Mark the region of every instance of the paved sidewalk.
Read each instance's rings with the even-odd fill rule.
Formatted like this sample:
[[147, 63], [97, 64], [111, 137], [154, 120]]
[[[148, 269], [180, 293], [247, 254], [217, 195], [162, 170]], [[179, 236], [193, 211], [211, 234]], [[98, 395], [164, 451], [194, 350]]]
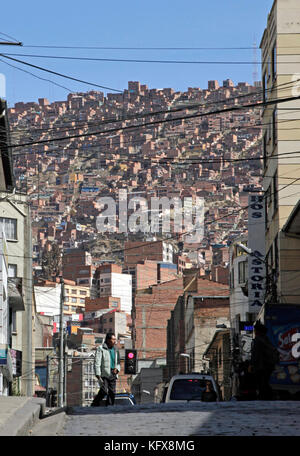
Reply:
[[[33, 435], [32, 430], [38, 425], [44, 421], [44, 417], [48, 421], [51, 413], [51, 409], [46, 410], [46, 402], [44, 398], [11, 396], [0, 396], [0, 436], [24, 436]], [[61, 420], [56, 419], [51, 420], [57, 422]], [[57, 409], [54, 413], [61, 411]], [[53, 428], [53, 434], [55, 431]]]

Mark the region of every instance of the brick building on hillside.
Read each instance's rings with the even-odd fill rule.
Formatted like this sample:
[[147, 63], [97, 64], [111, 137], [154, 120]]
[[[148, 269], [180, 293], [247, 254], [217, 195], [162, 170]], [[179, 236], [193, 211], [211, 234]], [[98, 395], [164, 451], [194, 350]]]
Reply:
[[166, 262], [173, 263], [173, 247], [170, 243], [163, 241], [146, 241], [142, 242], [134, 241], [126, 241], [124, 247], [124, 267], [132, 266], [144, 260], [150, 260], [162, 262]]
[[[229, 286], [208, 279], [204, 277], [194, 277], [186, 286], [189, 277], [185, 277], [185, 291], [179, 297], [168, 321], [167, 342], [167, 355], [168, 373], [169, 377], [179, 372], [198, 371], [205, 369], [205, 363], [203, 356], [217, 329], [217, 325], [222, 325], [229, 326]], [[187, 355], [184, 358], [181, 354]]]
[[150, 289], [137, 292], [135, 300], [135, 333], [136, 331], [135, 347], [138, 353], [138, 359], [147, 359], [164, 358], [166, 355], [167, 325], [167, 321], [170, 317], [170, 313], [173, 309], [176, 303], [178, 296], [183, 293], [183, 278], [179, 278], [172, 281], [149, 287]]

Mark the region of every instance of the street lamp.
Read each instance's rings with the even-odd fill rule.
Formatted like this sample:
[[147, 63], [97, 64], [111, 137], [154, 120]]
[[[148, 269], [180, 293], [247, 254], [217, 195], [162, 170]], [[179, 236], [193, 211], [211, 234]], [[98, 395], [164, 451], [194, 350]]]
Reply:
[[185, 353], [180, 353], [180, 356], [187, 358], [188, 358], [188, 374], [190, 371], [190, 355]]
[[243, 250], [248, 254], [250, 255], [254, 255], [251, 249], [250, 249], [244, 245], [240, 243], [237, 243], [236, 245]]
[[236, 245], [247, 253], [247, 254], [256, 258], [260, 261], [261, 261], [265, 264], [268, 265], [267, 261], [266, 260], [261, 254], [257, 254], [254, 250], [254, 252], [250, 249], [244, 245], [240, 243], [236, 243]]

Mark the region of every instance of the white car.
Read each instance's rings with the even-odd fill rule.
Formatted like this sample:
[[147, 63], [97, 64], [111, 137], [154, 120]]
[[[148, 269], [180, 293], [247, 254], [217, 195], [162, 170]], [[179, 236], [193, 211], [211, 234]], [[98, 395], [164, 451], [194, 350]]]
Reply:
[[[177, 402], [204, 401], [220, 401], [220, 395], [218, 387], [214, 379], [211, 375], [196, 373], [192, 373], [190, 374], [182, 374], [173, 376], [170, 381], [165, 398], [165, 403], [173, 402]], [[211, 400], [205, 399], [205, 395], [203, 395], [207, 387], [208, 384], [212, 391]]]

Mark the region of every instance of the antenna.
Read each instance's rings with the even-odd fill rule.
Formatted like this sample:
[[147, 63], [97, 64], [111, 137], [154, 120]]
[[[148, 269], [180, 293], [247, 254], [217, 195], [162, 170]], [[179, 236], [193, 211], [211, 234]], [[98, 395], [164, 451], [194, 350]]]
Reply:
[[257, 83], [258, 79], [258, 69], [257, 64], [258, 66], [257, 55], [257, 46], [256, 37], [254, 34], [253, 51], [253, 84], [254, 86], [256, 81]]

